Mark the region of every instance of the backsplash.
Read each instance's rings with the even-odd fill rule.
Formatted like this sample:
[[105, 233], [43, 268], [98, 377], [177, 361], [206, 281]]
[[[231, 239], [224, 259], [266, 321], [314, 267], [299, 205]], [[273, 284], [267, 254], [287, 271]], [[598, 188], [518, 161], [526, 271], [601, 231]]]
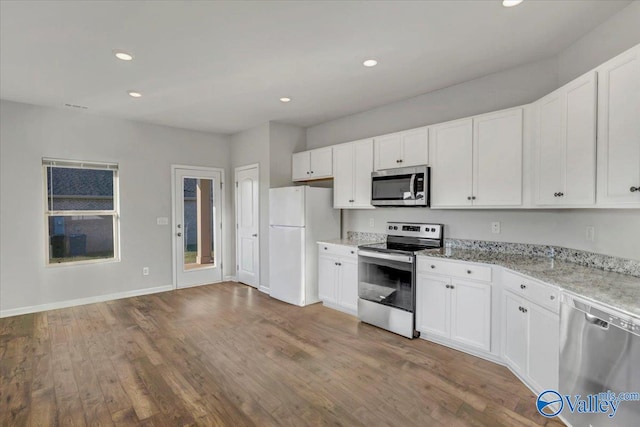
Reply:
[[[446, 238], [444, 242], [445, 246], [461, 249], [496, 252], [538, 257], [548, 257], [589, 267], [633, 276], [640, 277], [640, 261], [600, 254], [558, 246], [476, 240]], [[360, 240], [381, 241], [386, 239], [386, 234], [380, 233], [347, 231], [347, 239], [354, 240]]]
[[622, 258], [579, 250], [557, 246], [487, 241], [476, 240], [454, 239], [450, 238], [445, 240], [445, 246], [462, 249], [486, 251], [532, 256], [550, 257], [559, 260], [608, 271], [629, 275], [636, 277], [640, 277], [640, 261]]

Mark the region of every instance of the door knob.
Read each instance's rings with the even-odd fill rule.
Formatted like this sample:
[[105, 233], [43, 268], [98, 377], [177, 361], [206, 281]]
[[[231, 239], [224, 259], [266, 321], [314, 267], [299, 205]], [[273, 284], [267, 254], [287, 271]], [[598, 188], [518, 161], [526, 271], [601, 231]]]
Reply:
[[181, 237], [182, 235], [181, 231], [180, 233], [179, 231], [177, 234], [178, 237]]

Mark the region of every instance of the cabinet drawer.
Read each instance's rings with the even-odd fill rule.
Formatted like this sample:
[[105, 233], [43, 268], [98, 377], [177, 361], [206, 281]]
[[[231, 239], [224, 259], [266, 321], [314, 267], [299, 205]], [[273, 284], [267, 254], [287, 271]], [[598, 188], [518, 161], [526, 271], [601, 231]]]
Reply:
[[505, 288], [510, 290], [516, 294], [522, 296], [531, 301], [549, 309], [555, 313], [559, 313], [559, 301], [560, 293], [559, 289], [536, 280], [510, 271], [505, 270], [503, 273], [503, 281]]
[[357, 247], [335, 244], [318, 243], [319, 253], [321, 255], [325, 254], [337, 256], [344, 256], [357, 258]]
[[420, 257], [417, 262], [417, 271], [419, 272], [433, 274], [440, 274], [448, 276], [490, 282], [492, 277], [492, 270], [490, 266], [484, 266], [462, 262], [444, 261], [439, 259]]

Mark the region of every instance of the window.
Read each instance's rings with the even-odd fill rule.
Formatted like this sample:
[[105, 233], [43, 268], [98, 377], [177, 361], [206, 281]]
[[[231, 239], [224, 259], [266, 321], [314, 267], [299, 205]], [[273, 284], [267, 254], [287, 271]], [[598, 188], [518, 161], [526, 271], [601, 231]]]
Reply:
[[118, 204], [118, 164], [112, 164], [43, 159], [46, 189], [45, 219], [48, 232], [47, 245], [47, 264], [52, 265], [64, 263], [89, 262], [115, 260], [119, 259]]

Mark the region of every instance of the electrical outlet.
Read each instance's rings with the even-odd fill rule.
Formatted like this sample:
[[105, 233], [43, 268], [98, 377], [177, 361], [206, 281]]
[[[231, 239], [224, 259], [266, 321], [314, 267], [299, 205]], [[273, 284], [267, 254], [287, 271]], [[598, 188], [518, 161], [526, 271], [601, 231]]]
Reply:
[[148, 276], [149, 274], [149, 267], [143, 267], [142, 272], [143, 276]]
[[595, 227], [593, 226], [587, 226], [586, 229], [586, 235], [585, 233], [586, 240], [591, 242], [595, 241]]
[[501, 226], [500, 222], [492, 222], [491, 225], [491, 229], [493, 234], [500, 234], [501, 230]]
[[374, 218], [370, 218], [369, 222], [369, 226], [372, 228], [374, 227], [375, 221], [374, 223]]

